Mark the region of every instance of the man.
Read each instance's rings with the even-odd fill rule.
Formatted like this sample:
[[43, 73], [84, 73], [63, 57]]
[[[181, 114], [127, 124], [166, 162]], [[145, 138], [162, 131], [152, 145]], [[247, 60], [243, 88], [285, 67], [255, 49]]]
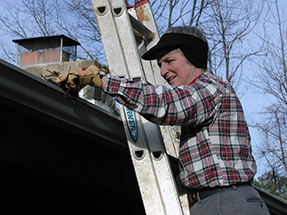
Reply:
[[107, 93], [115, 97], [118, 102], [137, 112], [154, 123], [165, 125], [180, 125], [182, 131], [179, 152], [180, 181], [189, 189], [190, 210], [192, 215], [215, 214], [269, 214], [266, 206], [256, 190], [250, 184], [256, 172], [256, 164], [251, 152], [250, 137], [241, 104], [231, 85], [226, 80], [215, 76], [207, 70], [208, 50], [208, 42], [200, 29], [193, 27], [174, 27], [169, 29], [161, 38], [157, 45], [145, 53], [142, 58], [146, 60], [152, 60], [157, 59], [161, 72], [162, 77], [170, 84], [166, 87], [149, 85], [141, 82], [124, 79], [109, 75], [103, 77], [100, 86]]

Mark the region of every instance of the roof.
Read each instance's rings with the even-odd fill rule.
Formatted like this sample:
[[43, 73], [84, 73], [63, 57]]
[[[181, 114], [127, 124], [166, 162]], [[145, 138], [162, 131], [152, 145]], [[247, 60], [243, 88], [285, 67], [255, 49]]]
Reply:
[[[2, 203], [1, 208], [12, 210], [16, 213], [27, 209], [31, 214], [37, 214], [44, 208], [49, 211], [62, 211], [69, 214], [114, 214], [121, 211], [131, 215], [135, 210], [138, 215], [145, 215], [143, 205], [128, 148], [122, 121], [119, 117], [84, 100], [78, 99], [73, 103], [71, 99], [65, 98], [62, 89], [23, 70], [0, 59], [0, 108], [2, 112], [0, 123], [0, 158], [1, 182], [6, 185], [1, 187], [1, 195], [6, 196]], [[110, 201], [105, 201], [116, 194], [118, 198], [111, 208]]]
[[64, 91], [60, 88], [44, 80], [0, 59], [0, 103], [18, 110], [30, 115], [70, 130], [89, 139], [101, 138], [101, 143], [107, 146], [125, 153], [129, 153], [122, 121], [119, 117], [99, 107], [79, 98], [73, 104], [71, 100], [64, 97]]
[[12, 40], [13, 42], [18, 44], [29, 50], [34, 50], [32, 51], [43, 49], [51, 48], [60, 47], [61, 39], [63, 39], [63, 47], [70, 46], [74, 46], [79, 45], [81, 44], [77, 41], [66, 36], [62, 34], [62, 35], [45, 36], [39, 37], [30, 38], [20, 39], [16, 39]]

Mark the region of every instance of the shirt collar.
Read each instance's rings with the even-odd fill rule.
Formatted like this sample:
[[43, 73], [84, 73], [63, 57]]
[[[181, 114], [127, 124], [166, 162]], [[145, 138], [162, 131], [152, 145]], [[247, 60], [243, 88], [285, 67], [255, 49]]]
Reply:
[[194, 79], [193, 79], [189, 85], [189, 86], [195, 82], [199, 77], [201, 75], [199, 75]]

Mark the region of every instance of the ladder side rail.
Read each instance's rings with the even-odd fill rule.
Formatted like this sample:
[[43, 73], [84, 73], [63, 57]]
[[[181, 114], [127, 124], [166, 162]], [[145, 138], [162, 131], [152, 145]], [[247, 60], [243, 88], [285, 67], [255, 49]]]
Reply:
[[[114, 24], [112, 14], [110, 11], [110, 6], [108, 1], [106, 0], [92, 0], [92, 4], [94, 9], [95, 16], [97, 21], [99, 30], [102, 38], [106, 38], [105, 41], [110, 43], [114, 45], [109, 47], [103, 46], [104, 50], [106, 56], [118, 56], [116, 57], [106, 57], [107, 63], [108, 63], [110, 72], [117, 76], [122, 77], [125, 75], [126, 64], [122, 50], [121, 45], [119, 40], [113, 38], [118, 38], [118, 35], [117, 35], [115, 23]], [[107, 26], [109, 27], [104, 27]]]
[[124, 2], [120, 0], [116, 0], [118, 1], [111, 1], [111, 6], [114, 13], [114, 18], [116, 26], [116, 28], [122, 48], [125, 60], [126, 60], [128, 69], [127, 72], [130, 76], [131, 79], [139, 79], [139, 78], [145, 82], [146, 81], [144, 73], [142, 69], [142, 66], [138, 63], [140, 60], [137, 50], [137, 46], [135, 41], [135, 37], [129, 19], [129, 15], [127, 12], [126, 6]]

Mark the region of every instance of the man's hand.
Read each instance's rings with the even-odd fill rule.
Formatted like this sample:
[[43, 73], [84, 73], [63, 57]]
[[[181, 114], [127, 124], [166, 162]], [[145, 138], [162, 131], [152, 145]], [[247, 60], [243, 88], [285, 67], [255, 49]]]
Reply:
[[[61, 76], [63, 75], [64, 77], [67, 76], [68, 80], [66, 86], [67, 84], [67, 87], [75, 88], [80, 87], [80, 89], [88, 85], [99, 87], [103, 86], [102, 85], [102, 81], [98, 76], [100, 70], [97, 66], [93, 65], [92, 65], [85, 69], [77, 68], [73, 68], [67, 71], [64, 72]], [[67, 73], [65, 74], [64, 74], [65, 72]]]
[[100, 71], [100, 69], [95, 65], [90, 65], [87, 69], [75, 67], [76, 68], [71, 68], [65, 71], [55, 80], [55, 84], [56, 84], [65, 90], [67, 96], [70, 97], [74, 98], [78, 96], [78, 92], [84, 87], [87, 85], [89, 85], [97, 87], [102, 87], [102, 81], [100, 77], [98, 75]]

